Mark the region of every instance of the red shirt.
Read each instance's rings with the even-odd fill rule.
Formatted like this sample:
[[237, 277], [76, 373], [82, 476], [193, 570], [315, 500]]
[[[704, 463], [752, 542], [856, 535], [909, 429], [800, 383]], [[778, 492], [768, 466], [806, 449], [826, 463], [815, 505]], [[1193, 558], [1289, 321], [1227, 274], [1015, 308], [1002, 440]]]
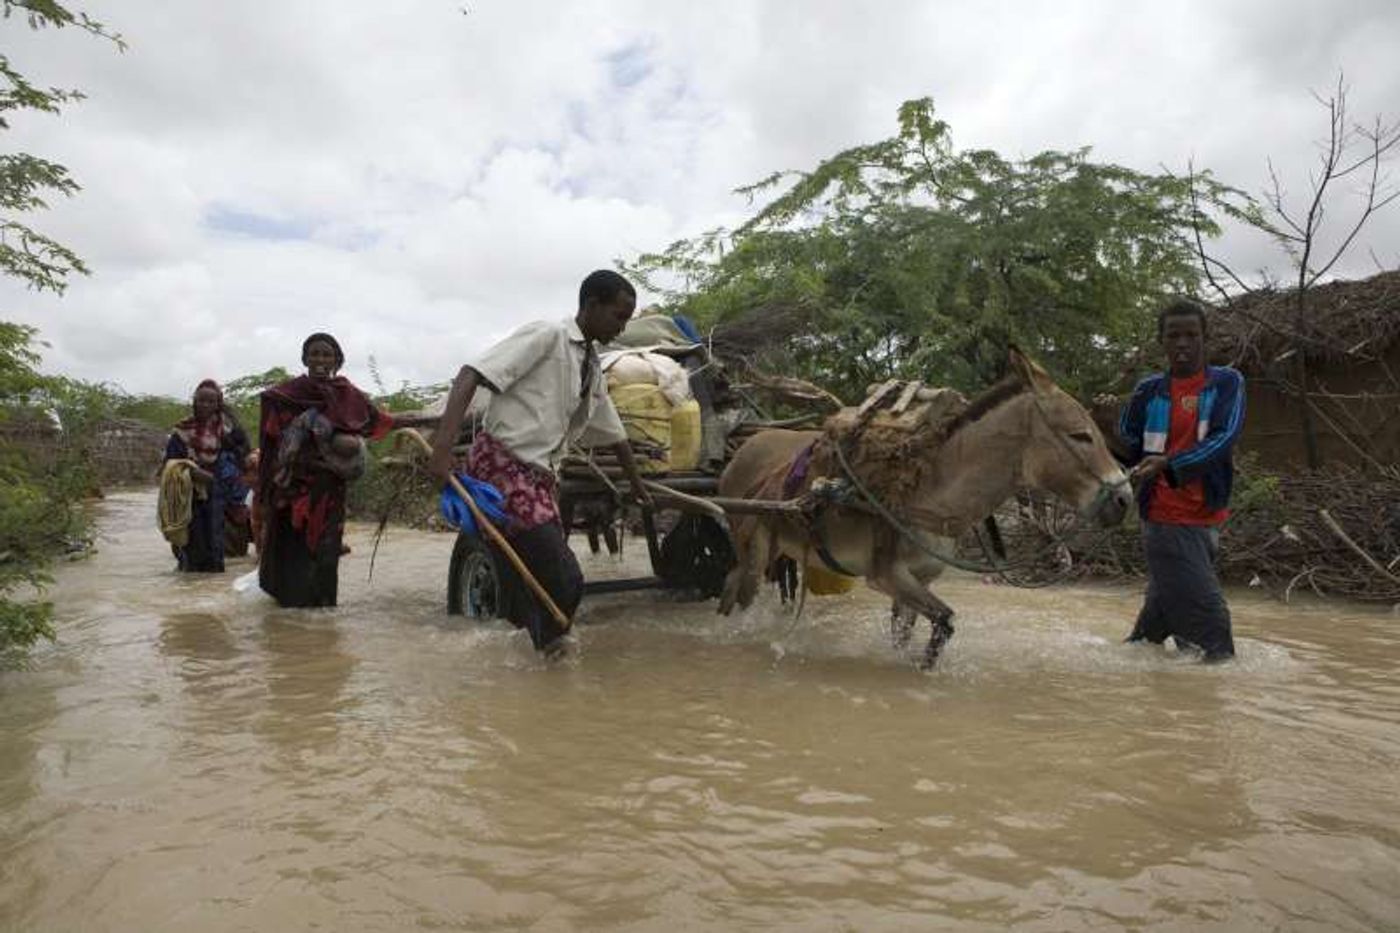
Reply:
[[[1203, 483], [1199, 478], [1172, 488], [1163, 472], [1157, 479], [1149, 506], [1148, 517], [1153, 522], [1181, 525], [1212, 526], [1224, 522], [1229, 516], [1228, 508], [1212, 511], [1206, 506]], [[1206, 374], [1204, 370], [1194, 376], [1170, 379], [1171, 414], [1165, 455], [1170, 457], [1190, 449], [1198, 442], [1198, 398], [1206, 383]]]

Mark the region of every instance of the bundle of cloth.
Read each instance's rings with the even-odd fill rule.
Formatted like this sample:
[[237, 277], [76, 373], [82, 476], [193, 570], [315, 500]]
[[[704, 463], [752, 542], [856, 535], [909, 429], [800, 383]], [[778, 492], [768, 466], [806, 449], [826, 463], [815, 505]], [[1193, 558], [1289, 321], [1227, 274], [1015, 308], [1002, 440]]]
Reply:
[[694, 398], [690, 385], [688, 374], [682, 365], [672, 358], [647, 348], [611, 350], [599, 355], [600, 363], [607, 378], [610, 391], [622, 386], [635, 385], [656, 385], [672, 406], [680, 405]]
[[607, 377], [609, 394], [625, 427], [642, 469], [646, 472], [693, 469], [697, 465], [701, 450], [701, 411], [692, 391], [688, 372], [675, 359], [646, 347], [610, 351], [600, 355], [600, 364]]

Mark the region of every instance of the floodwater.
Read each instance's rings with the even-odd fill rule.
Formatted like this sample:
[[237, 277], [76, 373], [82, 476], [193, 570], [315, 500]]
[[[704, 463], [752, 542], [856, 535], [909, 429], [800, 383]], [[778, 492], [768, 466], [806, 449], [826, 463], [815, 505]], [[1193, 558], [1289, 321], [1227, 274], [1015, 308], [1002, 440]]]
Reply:
[[[963, 577], [939, 590], [958, 611], [958, 632], [935, 673], [920, 674], [886, 645], [886, 605], [869, 592], [811, 601], [798, 621], [771, 596], [741, 618], [718, 619], [711, 604], [668, 603], [655, 593], [599, 597], [586, 604], [578, 654], [559, 666], [539, 662], [521, 633], [444, 615], [449, 536], [391, 530], [368, 583], [369, 529], [353, 530], [338, 610], [284, 611], [230, 587], [247, 562], [222, 577], [178, 577], [154, 526], [154, 496], [141, 491], [105, 501], [99, 554], [61, 569], [55, 590], [60, 638], [25, 671], [0, 674], [0, 929], [30, 931], [539, 930], [1400, 929], [1400, 617], [1343, 605], [1286, 606], [1246, 593], [1233, 593], [1239, 661], [1207, 668], [1165, 650], [1119, 644], [1138, 603], [1129, 589], [1010, 590]], [[590, 576], [619, 572], [610, 558], [586, 561]]]

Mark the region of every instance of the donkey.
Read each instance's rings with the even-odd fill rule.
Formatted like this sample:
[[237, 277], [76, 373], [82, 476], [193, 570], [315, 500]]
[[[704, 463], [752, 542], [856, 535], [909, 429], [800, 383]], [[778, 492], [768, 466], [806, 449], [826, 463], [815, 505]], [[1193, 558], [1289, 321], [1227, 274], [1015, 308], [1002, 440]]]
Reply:
[[[955, 538], [982, 520], [1018, 489], [1028, 487], [1053, 493], [1078, 509], [1081, 518], [1106, 528], [1120, 524], [1133, 502], [1130, 484], [1088, 412], [1033, 361], [1013, 347], [1007, 377], [971, 401], [949, 427], [946, 439], [935, 451], [911, 500], [916, 506], [901, 520], [903, 531], [867, 508], [833, 502], [810, 522], [800, 517], [750, 517], [732, 520], [737, 561], [727, 578], [718, 611], [727, 616], [734, 606], [749, 607], [771, 562], [785, 556], [803, 566], [812, 561], [814, 548], [825, 552], [821, 561], [859, 577], [893, 599], [891, 629], [897, 648], [907, 645], [919, 614], [929, 619], [933, 629], [920, 666], [930, 669], [952, 633], [953, 610], [930, 591], [929, 585], [946, 566], [935, 554], [952, 555]], [[718, 494], [725, 497], [757, 499], [822, 432], [773, 430], [758, 433], [740, 448], [719, 479]]]

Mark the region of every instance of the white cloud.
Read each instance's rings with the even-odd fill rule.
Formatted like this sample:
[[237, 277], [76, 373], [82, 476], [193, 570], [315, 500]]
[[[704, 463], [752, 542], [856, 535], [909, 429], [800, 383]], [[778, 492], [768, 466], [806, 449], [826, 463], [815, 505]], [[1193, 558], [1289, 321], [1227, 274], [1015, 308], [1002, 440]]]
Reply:
[[[1, 24], [14, 63], [48, 84], [82, 87], [91, 98], [56, 118], [21, 116], [7, 142], [67, 164], [86, 190], [33, 221], [77, 249], [95, 270], [59, 300], [0, 283], [0, 315], [38, 324], [51, 345], [48, 368], [143, 390], [182, 394], [207, 374], [226, 379], [279, 364], [294, 367], [302, 336], [316, 328], [334, 331], [348, 350], [350, 377], [366, 382], [371, 353], [388, 384], [446, 380], [462, 361], [523, 319], [568, 314], [579, 278], [590, 269], [742, 217], [746, 205], [730, 191], [775, 169], [807, 167], [839, 148], [888, 136], [902, 100], [932, 94], [960, 145], [993, 147], [1014, 155], [1093, 144], [1097, 156], [1148, 170], [1195, 161], [1251, 188], [1263, 180], [1267, 155], [1301, 188], [1321, 123], [1307, 90], [1328, 87], [1345, 67], [1358, 117], [1400, 101], [1400, 71], [1391, 52], [1400, 10], [1387, 2], [1127, 5], [1107, 2], [949, 4], [812, 2], [661, 4], [639, 2], [472, 2], [179, 4], [110, 0], [87, 7], [132, 43], [125, 55], [73, 30], [30, 34], [16, 18]], [[1222, 246], [1244, 270], [1278, 260], [1265, 243], [1236, 237]], [[1394, 266], [1399, 210], [1381, 219], [1369, 241]], [[1346, 272], [1365, 273], [1371, 266], [1364, 248]]]

